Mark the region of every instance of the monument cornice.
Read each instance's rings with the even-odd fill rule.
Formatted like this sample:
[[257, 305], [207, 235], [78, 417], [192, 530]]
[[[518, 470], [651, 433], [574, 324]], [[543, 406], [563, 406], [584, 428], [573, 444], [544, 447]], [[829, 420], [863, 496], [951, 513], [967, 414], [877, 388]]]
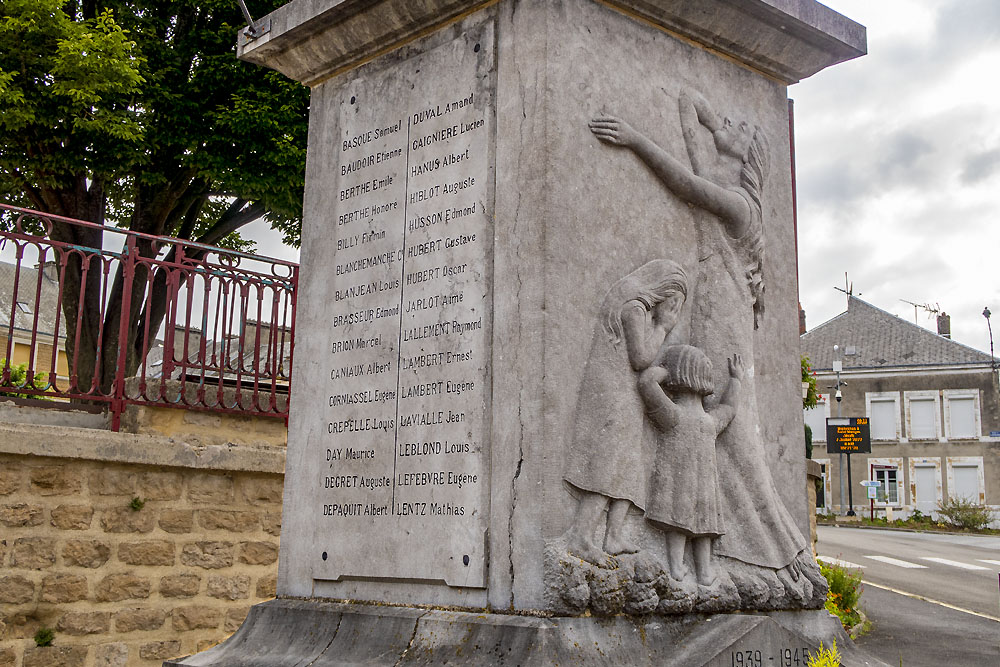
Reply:
[[[814, 0], [595, 0], [705, 47], [790, 85], [832, 65], [864, 55], [867, 51], [866, 28]], [[238, 47], [238, 58], [275, 69], [307, 85], [314, 85], [493, 3], [498, 0], [293, 0], [257, 22], [266, 32], [249, 40], [241, 30]]]

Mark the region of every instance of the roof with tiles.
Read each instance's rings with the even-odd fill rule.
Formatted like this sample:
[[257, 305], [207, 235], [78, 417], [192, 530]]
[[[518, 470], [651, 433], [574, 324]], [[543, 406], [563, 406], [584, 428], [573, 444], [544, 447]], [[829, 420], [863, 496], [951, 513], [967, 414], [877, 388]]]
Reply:
[[990, 364], [990, 355], [945, 337], [891, 314], [851, 295], [847, 311], [807, 332], [800, 337], [801, 354], [809, 357], [811, 366], [816, 370], [830, 370], [835, 357], [833, 348], [835, 344], [843, 348], [843, 368], [877, 368], [966, 364]]
[[[7, 331], [13, 318], [13, 331], [23, 336], [30, 336], [33, 330], [37, 330], [39, 336], [47, 337], [50, 344], [58, 318], [61, 337], [65, 335], [65, 323], [59, 312], [59, 287], [55, 275], [55, 267], [50, 263], [44, 271], [24, 265], [19, 266], [6, 262], [0, 262], [0, 330]], [[19, 273], [16, 298], [14, 292], [14, 282]], [[36, 293], [41, 296], [36, 304]]]

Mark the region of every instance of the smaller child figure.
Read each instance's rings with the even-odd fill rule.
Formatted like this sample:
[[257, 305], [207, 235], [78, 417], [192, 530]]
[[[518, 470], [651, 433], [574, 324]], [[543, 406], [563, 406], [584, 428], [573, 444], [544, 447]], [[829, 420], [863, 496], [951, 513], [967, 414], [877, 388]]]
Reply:
[[711, 554], [712, 540], [724, 533], [719, 507], [719, 495], [715, 443], [718, 435], [726, 429], [736, 414], [744, 368], [741, 357], [737, 354], [728, 360], [730, 380], [719, 404], [706, 409], [705, 398], [712, 393], [712, 363], [700, 349], [686, 345], [666, 345], [661, 350], [656, 361], [639, 376], [638, 387], [649, 418], [658, 431], [657, 449], [649, 485], [645, 517], [665, 532], [670, 574], [673, 579], [683, 581], [689, 573], [684, 564], [686, 540], [691, 539], [697, 580], [703, 586], [712, 586], [716, 580]]

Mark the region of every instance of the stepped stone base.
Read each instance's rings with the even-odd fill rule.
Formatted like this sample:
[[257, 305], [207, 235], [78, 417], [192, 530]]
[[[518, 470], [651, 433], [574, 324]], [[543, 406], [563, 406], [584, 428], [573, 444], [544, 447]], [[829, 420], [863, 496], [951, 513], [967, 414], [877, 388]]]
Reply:
[[277, 599], [254, 606], [244, 624], [228, 641], [200, 654], [164, 662], [164, 666], [239, 667], [420, 664], [425, 665], [646, 665], [750, 667], [805, 666], [807, 653], [836, 641], [845, 666], [886, 667], [854, 646], [836, 619], [823, 610], [772, 613], [768, 615], [738, 614], [596, 618], [592, 617], [537, 617], [283, 599]]

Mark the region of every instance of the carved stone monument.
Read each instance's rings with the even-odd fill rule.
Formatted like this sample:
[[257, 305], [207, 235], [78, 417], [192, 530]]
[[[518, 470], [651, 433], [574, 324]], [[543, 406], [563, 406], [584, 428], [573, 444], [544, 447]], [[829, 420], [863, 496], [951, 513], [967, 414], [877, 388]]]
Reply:
[[866, 664], [823, 608], [826, 586], [809, 549], [801, 420], [787, 85], [865, 51], [865, 29], [812, 0], [382, 0], [295, 0], [258, 23], [258, 37], [240, 36], [240, 57], [278, 70], [312, 87], [302, 263], [277, 599], [254, 608], [243, 627], [226, 644], [175, 663], [188, 665], [392, 663], [545, 664], [553, 662], [753, 666], [802, 664], [820, 642], [838, 639], [851, 664]]

